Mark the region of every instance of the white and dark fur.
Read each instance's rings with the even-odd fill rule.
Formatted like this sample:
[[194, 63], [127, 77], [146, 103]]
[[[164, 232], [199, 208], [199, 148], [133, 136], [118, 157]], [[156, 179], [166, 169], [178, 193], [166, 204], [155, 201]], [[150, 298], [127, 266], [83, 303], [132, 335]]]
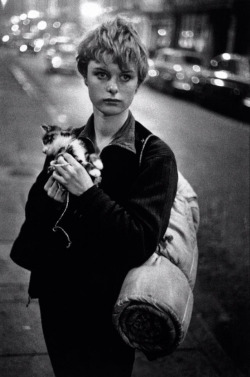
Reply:
[[73, 129], [68, 129], [64, 130], [60, 127], [56, 125], [41, 125], [44, 133], [42, 138], [43, 146], [43, 153], [54, 158], [51, 162], [51, 169], [57, 164], [57, 161], [59, 156], [66, 152], [72, 155], [78, 162], [84, 166], [90, 175], [94, 180], [95, 183], [100, 182], [101, 171], [103, 167], [101, 160], [97, 154], [93, 153], [89, 153], [86, 143], [82, 139], [77, 139]]

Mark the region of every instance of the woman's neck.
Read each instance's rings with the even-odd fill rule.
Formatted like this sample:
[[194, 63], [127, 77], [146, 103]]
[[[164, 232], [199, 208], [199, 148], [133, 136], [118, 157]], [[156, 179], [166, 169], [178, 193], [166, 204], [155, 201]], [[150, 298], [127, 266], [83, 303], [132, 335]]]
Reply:
[[110, 143], [113, 138], [113, 137], [126, 121], [128, 116], [129, 111], [127, 109], [127, 111], [122, 113], [122, 114], [111, 116], [104, 116], [104, 115], [94, 111], [94, 119], [95, 139], [96, 147], [101, 151], [104, 147]]

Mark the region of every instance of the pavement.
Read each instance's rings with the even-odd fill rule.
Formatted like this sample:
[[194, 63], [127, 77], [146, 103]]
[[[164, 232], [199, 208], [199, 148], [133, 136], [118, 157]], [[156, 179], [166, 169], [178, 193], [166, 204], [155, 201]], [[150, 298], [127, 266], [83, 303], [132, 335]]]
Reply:
[[[45, 345], [41, 328], [39, 308], [36, 299], [26, 308], [29, 272], [16, 265], [10, 260], [9, 255], [12, 244], [18, 233], [24, 217], [24, 208], [28, 192], [34, 180], [42, 165], [44, 157], [41, 152], [41, 135], [39, 127], [45, 117], [56, 115], [56, 108], [51, 111], [51, 107], [39, 98], [39, 92], [33, 89], [27, 72], [16, 65], [15, 61], [8, 58], [4, 54], [0, 54], [0, 191], [0, 209], [1, 213], [0, 222], [0, 377], [50, 377], [54, 376]], [[245, 376], [236, 367], [217, 341], [195, 305], [188, 333], [183, 343], [173, 354], [158, 360], [149, 362], [141, 353], [137, 352], [132, 377], [241, 377]], [[200, 294], [195, 289], [195, 297]]]

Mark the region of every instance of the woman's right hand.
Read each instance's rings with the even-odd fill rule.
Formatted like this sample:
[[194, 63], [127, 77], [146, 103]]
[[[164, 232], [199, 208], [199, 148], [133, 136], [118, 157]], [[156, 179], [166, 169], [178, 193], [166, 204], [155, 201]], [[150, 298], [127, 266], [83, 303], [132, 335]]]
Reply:
[[67, 192], [63, 187], [63, 186], [56, 181], [53, 177], [54, 176], [50, 176], [44, 187], [45, 191], [46, 191], [48, 196], [53, 199], [61, 203], [67, 202], [66, 201], [67, 196]]

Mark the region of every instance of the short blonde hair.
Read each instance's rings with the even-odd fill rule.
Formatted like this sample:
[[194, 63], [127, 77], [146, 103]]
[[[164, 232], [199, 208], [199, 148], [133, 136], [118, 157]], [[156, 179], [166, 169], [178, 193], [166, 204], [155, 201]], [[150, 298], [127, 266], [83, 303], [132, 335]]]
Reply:
[[106, 21], [87, 34], [80, 43], [78, 48], [77, 65], [78, 70], [83, 77], [86, 78], [87, 74], [88, 65], [91, 60], [99, 62], [105, 63], [107, 58], [111, 57], [113, 62], [117, 63], [120, 69], [126, 68], [131, 63], [137, 67], [138, 73], [138, 86], [143, 82], [146, 77], [148, 70], [148, 54], [133, 23], [125, 17], [118, 16], [113, 19]]

